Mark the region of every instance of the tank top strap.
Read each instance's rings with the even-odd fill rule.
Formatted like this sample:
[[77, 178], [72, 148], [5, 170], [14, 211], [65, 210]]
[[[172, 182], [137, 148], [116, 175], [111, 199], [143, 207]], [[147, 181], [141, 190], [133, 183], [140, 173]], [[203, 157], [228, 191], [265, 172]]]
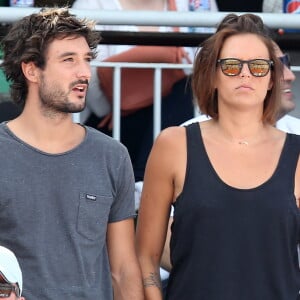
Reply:
[[198, 123], [193, 123], [191, 124], [186, 126], [187, 143], [187, 147], [188, 151], [197, 151], [198, 154], [201, 149], [202, 140], [199, 123], [197, 122]]
[[201, 127], [199, 126], [199, 122], [197, 122], [186, 126], [187, 144], [187, 149], [188, 157], [199, 157], [199, 154], [204, 156], [201, 157], [208, 159], [208, 158], [203, 140], [201, 132]]
[[300, 136], [292, 134], [287, 133], [286, 140], [279, 160], [278, 167], [278, 171], [276, 175], [287, 182], [294, 182], [295, 174], [300, 152]]
[[205, 157], [206, 156], [201, 134], [201, 130], [198, 122], [186, 126], [187, 149], [187, 170], [188, 172], [192, 169], [190, 168], [195, 166], [197, 169], [201, 163], [202, 165], [202, 158], [201, 161], [200, 163], [200, 159], [194, 159], [197, 157], [201, 158]]
[[195, 174], [198, 174], [199, 170], [201, 170], [201, 174], [205, 174], [205, 176], [214, 178], [214, 173], [209, 161], [203, 141], [201, 133], [201, 129], [198, 122], [186, 126], [187, 150], [187, 165], [186, 172], [185, 187], [191, 184], [196, 180], [197, 182], [197, 175], [195, 178]]

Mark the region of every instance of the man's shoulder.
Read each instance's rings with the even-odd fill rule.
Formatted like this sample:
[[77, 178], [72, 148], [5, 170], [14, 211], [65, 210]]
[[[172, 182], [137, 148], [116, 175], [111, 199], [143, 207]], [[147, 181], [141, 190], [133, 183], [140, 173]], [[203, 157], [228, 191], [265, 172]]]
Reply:
[[106, 134], [92, 127], [84, 125], [84, 126], [86, 129], [88, 137], [94, 140], [100, 140], [98, 141], [114, 144], [120, 144], [117, 140]]
[[[5, 121], [0, 123], [0, 138], [2, 141], [2, 142], [9, 140], [13, 139], [13, 136], [8, 129], [6, 123], [7, 125], [7, 121]], [[1, 146], [6, 146], [2, 144], [4, 143], [1, 143]]]
[[85, 127], [87, 131], [87, 138], [86, 142], [90, 145], [91, 144], [93, 148], [95, 148], [100, 147], [98, 148], [102, 150], [102, 154], [106, 149], [106, 152], [113, 153], [127, 152], [127, 150], [125, 146], [120, 142], [114, 138], [111, 137], [94, 128], [87, 126], [85, 126]]
[[206, 115], [202, 114], [198, 116], [188, 120], [181, 124], [181, 126], [185, 126], [189, 125], [193, 123], [196, 123], [206, 121], [210, 119], [210, 117]]
[[286, 115], [277, 121], [276, 126], [279, 129], [288, 133], [290, 133], [300, 135], [300, 119], [292, 116], [290, 115]]

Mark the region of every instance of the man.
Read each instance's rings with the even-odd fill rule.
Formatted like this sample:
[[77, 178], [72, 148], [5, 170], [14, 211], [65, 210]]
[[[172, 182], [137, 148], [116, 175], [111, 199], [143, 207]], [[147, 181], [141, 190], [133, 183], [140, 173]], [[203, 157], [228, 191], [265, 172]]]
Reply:
[[17, 259], [14, 253], [8, 249], [0, 245], [0, 298], [10, 300], [25, 300], [25, 298], [21, 296], [22, 290], [22, 273]]
[[0, 184], [0, 226], [3, 233], [0, 240], [15, 251], [27, 276], [23, 291], [26, 298], [32, 300], [76, 299], [83, 300], [142, 299], [141, 274], [134, 248], [134, 181], [132, 168], [127, 150], [117, 141], [93, 129], [73, 123], [71, 114], [84, 110], [86, 93], [91, 76], [90, 62], [95, 56], [95, 50], [100, 38], [93, 28], [93, 22], [78, 19], [65, 8], [49, 8], [28, 16], [22, 19], [13, 26], [2, 42], [4, 55], [2, 67], [11, 83], [11, 93], [14, 101], [23, 106], [23, 110], [20, 116], [13, 120], [0, 125], [0, 155], [1, 159]]
[[294, 110], [296, 106], [294, 99], [294, 96], [292, 92], [292, 84], [296, 79], [295, 75], [290, 68], [291, 65], [288, 54], [283, 54], [280, 48], [276, 45], [275, 45], [278, 56], [284, 65], [283, 75], [282, 88], [281, 109], [279, 117], [277, 122], [276, 127], [286, 132], [292, 133], [300, 135], [300, 119], [289, 115], [288, 113]]

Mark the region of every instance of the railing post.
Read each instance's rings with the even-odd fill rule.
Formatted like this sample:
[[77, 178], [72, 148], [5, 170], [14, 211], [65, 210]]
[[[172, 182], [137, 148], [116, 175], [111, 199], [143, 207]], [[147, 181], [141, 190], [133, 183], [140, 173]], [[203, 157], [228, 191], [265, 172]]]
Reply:
[[153, 140], [157, 137], [161, 130], [161, 91], [162, 73], [162, 69], [157, 67], [155, 67], [154, 72], [154, 82], [153, 86], [154, 90], [153, 93], [154, 97], [153, 114], [153, 118], [154, 122], [153, 127]]
[[113, 80], [114, 83], [113, 88], [113, 138], [118, 139], [116, 140], [120, 141], [121, 131], [121, 103], [121, 68], [120, 66], [116, 66], [114, 67]]

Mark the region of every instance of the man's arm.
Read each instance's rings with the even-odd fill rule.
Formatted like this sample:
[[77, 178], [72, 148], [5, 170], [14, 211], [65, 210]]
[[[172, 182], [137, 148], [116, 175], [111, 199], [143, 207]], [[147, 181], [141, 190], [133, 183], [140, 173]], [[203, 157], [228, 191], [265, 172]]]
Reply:
[[109, 223], [108, 225], [107, 240], [109, 258], [113, 283], [114, 295], [114, 300], [140, 300], [144, 299], [143, 293], [141, 272], [137, 258], [135, 248], [134, 226], [133, 219], [127, 219], [122, 221]]

